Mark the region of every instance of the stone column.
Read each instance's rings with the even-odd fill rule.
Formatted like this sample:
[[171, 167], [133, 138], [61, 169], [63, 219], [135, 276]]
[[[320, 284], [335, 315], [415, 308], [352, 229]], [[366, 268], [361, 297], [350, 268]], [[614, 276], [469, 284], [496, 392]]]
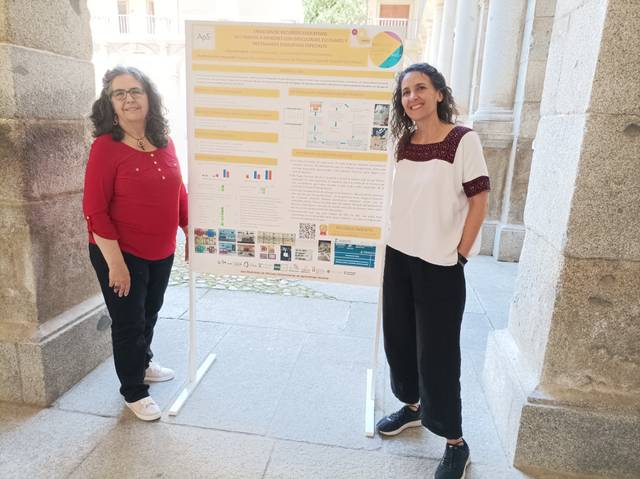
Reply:
[[443, 0], [437, 0], [434, 6], [434, 12], [431, 35], [430, 38], [428, 55], [427, 62], [435, 66], [437, 62], [442, 22], [443, 6]]
[[518, 68], [518, 62], [521, 46], [526, 0], [490, 0], [489, 6], [483, 57], [483, 69], [480, 85], [478, 110], [474, 114], [474, 120], [479, 121], [489, 121], [493, 120], [509, 122], [513, 120], [513, 108]]
[[84, 167], [87, 158], [89, 137], [85, 118], [94, 96], [94, 71], [91, 62], [91, 36], [86, 2], [53, 0], [48, 2], [0, 2], [0, 163], [3, 180], [0, 184], [0, 240], [3, 250], [0, 263], [0, 400], [47, 405], [96, 366], [110, 354], [109, 318], [105, 313], [93, 272], [88, 261], [86, 229], [81, 208]]
[[457, 0], [444, 0], [444, 2], [440, 32], [440, 38], [438, 48], [438, 54], [436, 64], [436, 68], [444, 75], [447, 82], [450, 82], [450, 76], [453, 48], [455, 20], [456, 18]]
[[508, 327], [489, 336], [484, 373], [484, 386], [500, 437], [518, 468], [525, 470], [608, 478], [637, 478], [640, 464], [637, 446], [640, 442], [640, 209], [640, 185], [637, 160], [640, 155], [640, 62], [636, 47], [640, 42], [640, 20], [635, 3], [622, 0], [575, 2], [568, 0], [557, 1], [525, 213], [526, 235]]
[[480, 73], [482, 70], [482, 58], [484, 50], [485, 35], [487, 20], [488, 0], [478, 0], [479, 15], [478, 24], [478, 28], [476, 36], [476, 44], [474, 48], [475, 54], [474, 54], [471, 91], [469, 106], [469, 111], [473, 112], [477, 111], [479, 91]]
[[479, 15], [479, 5], [477, 0], [458, 0], [455, 25], [455, 34], [450, 78], [449, 83], [452, 89], [460, 114], [460, 120], [464, 121], [468, 118], [473, 72], [475, 52]]
[[514, 108], [516, 86], [518, 78], [520, 53], [522, 48], [522, 40], [527, 0], [490, 0], [488, 7], [478, 98], [478, 109], [472, 114], [473, 126], [481, 138], [492, 184], [492, 189], [487, 220], [483, 228], [483, 252], [492, 252], [496, 226], [501, 217], [502, 205], [506, 175], [513, 146]]
[[506, 172], [506, 177], [501, 206], [501, 211], [494, 238], [493, 255], [500, 261], [518, 261], [520, 256], [525, 234], [523, 218], [534, 141], [538, 125], [540, 104], [541, 98], [556, 0], [529, 1], [526, 19], [514, 109], [514, 140]]

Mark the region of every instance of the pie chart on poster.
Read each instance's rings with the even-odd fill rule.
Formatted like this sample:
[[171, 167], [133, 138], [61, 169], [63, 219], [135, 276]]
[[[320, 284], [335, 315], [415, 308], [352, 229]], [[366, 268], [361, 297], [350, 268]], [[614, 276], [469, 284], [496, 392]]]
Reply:
[[370, 52], [370, 57], [373, 63], [382, 68], [390, 68], [396, 65], [401, 60], [403, 52], [403, 46], [401, 38], [394, 32], [385, 31], [375, 35], [372, 41]]

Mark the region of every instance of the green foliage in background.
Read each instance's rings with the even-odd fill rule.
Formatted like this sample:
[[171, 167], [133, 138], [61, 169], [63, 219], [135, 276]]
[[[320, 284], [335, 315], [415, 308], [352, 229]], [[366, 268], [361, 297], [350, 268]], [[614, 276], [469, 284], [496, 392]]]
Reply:
[[347, 24], [353, 24], [366, 23], [367, 17], [367, 0], [303, 0], [304, 16], [305, 23]]

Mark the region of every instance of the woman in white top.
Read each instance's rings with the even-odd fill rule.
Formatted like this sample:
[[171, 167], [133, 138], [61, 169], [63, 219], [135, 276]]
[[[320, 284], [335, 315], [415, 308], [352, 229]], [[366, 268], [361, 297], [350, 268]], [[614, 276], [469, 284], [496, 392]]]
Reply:
[[392, 391], [406, 406], [378, 421], [377, 432], [386, 435], [396, 435], [406, 428], [423, 425], [433, 433], [446, 438], [447, 447], [435, 475], [436, 479], [462, 479], [469, 457], [469, 449], [462, 437], [460, 387], [460, 330], [465, 301], [464, 263], [479, 250], [478, 234], [487, 211], [489, 179], [478, 135], [470, 129], [453, 124], [456, 109], [452, 94], [443, 77], [433, 66], [423, 63], [410, 66], [399, 75], [393, 99], [392, 134], [398, 142], [391, 209], [391, 225], [387, 249], [383, 285], [383, 325], [385, 350], [390, 369]]

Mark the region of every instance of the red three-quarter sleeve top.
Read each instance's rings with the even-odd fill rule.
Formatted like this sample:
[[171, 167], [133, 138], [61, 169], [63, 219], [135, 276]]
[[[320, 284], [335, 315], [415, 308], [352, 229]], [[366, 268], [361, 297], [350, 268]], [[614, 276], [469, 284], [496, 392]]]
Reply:
[[92, 145], [86, 170], [83, 201], [83, 210], [89, 233], [89, 242], [94, 243], [93, 233], [107, 239], [117, 240], [121, 250], [147, 260], [161, 260], [174, 253], [177, 227], [188, 226], [188, 206], [186, 189], [183, 183], [173, 142], [169, 139], [167, 147], [148, 152], [137, 150], [121, 142], [113, 140], [108, 133], [95, 139]]

